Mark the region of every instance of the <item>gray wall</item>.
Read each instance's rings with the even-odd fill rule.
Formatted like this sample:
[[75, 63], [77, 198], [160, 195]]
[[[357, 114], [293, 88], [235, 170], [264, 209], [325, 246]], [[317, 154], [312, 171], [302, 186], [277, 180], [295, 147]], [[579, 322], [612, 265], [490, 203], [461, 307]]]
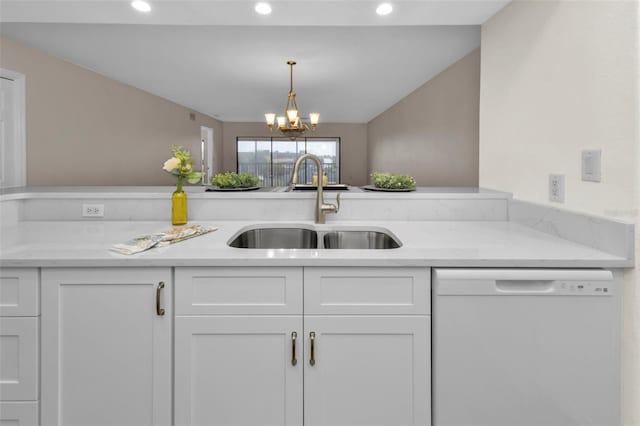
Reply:
[[[161, 169], [164, 161], [171, 156], [171, 145], [181, 145], [190, 149], [199, 165], [200, 139], [200, 125], [214, 128], [215, 135], [221, 139], [222, 123], [216, 119], [197, 113], [195, 121], [189, 120], [190, 109], [116, 81], [6, 38], [0, 38], [0, 67], [24, 74], [26, 78], [27, 185], [162, 185], [175, 183], [175, 178]], [[221, 160], [222, 148], [219, 144], [215, 157]]]
[[[215, 171], [235, 170], [236, 161], [235, 140], [237, 136], [273, 136], [263, 123], [223, 123], [211, 117], [197, 113], [195, 122], [189, 119], [190, 109], [49, 55], [44, 52], [6, 38], [0, 38], [0, 67], [26, 74], [27, 81], [27, 185], [166, 185], [174, 183], [174, 178], [160, 169], [169, 156], [171, 145], [183, 145], [191, 150], [195, 160], [199, 162], [200, 125], [213, 128], [215, 135]], [[477, 49], [453, 65], [368, 123], [322, 123], [311, 136], [341, 137], [341, 179], [343, 183], [362, 185], [369, 182], [369, 174], [375, 170], [415, 175], [420, 185], [476, 185], [478, 173], [478, 135], [479, 53]]]
[[413, 175], [419, 185], [432, 186], [475, 186], [478, 182], [478, 132], [480, 69], [480, 50], [476, 49], [432, 79], [368, 123], [368, 172], [387, 172]]

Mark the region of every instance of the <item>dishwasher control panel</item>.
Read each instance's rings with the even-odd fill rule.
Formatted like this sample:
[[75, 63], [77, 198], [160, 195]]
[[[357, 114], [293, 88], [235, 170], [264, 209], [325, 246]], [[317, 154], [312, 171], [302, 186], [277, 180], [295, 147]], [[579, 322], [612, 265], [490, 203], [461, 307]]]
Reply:
[[611, 283], [607, 281], [555, 281], [553, 286], [555, 293], [560, 294], [576, 295], [580, 294], [589, 295], [610, 295], [612, 290]]

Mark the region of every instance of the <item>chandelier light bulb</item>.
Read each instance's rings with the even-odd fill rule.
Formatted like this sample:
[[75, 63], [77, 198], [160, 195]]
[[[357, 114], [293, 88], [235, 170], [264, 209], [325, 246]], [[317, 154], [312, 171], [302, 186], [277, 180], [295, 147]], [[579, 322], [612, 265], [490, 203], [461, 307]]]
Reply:
[[296, 110], [287, 110], [287, 116], [291, 124], [294, 124], [296, 120], [298, 115], [298, 111]]
[[256, 12], [263, 15], [267, 15], [270, 14], [272, 10], [270, 5], [267, 3], [261, 2], [256, 4], [255, 9]]
[[318, 124], [319, 120], [319, 113], [309, 113], [309, 116], [310, 124], [315, 127]]
[[278, 127], [281, 128], [285, 127], [285, 117], [283, 116], [279, 116], [277, 117]]
[[393, 9], [392, 5], [388, 3], [382, 3], [377, 7], [376, 12], [379, 15], [387, 15], [391, 13]]
[[141, 0], [135, 0], [131, 2], [131, 6], [135, 9], [142, 12], [148, 12], [152, 9], [151, 8], [150, 4], [145, 1]]
[[273, 113], [266, 113], [265, 116], [266, 121], [268, 126], [271, 128], [272, 128], [275, 122], [275, 114]]

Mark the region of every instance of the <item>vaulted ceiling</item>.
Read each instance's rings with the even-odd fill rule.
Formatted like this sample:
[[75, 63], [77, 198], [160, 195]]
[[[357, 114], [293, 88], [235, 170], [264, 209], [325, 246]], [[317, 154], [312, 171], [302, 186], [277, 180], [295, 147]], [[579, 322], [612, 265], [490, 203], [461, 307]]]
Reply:
[[46, 51], [51, 54], [104, 75], [225, 121], [262, 121], [264, 112], [282, 112], [290, 83], [286, 60], [293, 59], [299, 63], [294, 69], [294, 85], [301, 113], [320, 111], [322, 122], [367, 122], [478, 46], [480, 42], [479, 26], [508, 2], [475, 0], [417, 1], [395, 0], [391, 16], [375, 15], [376, 2], [314, 0], [272, 1], [273, 14], [264, 17], [255, 13], [253, 1], [181, 1], [163, 0], [152, 2], [152, 13], [144, 15], [132, 9], [127, 1], [111, 0], [103, 1], [3, 1], [0, 5], [0, 34]]

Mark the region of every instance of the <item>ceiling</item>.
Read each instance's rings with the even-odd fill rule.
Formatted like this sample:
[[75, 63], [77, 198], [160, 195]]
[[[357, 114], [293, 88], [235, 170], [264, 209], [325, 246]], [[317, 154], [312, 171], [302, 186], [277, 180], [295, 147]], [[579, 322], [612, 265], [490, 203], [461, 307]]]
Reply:
[[320, 122], [368, 122], [444, 69], [480, 45], [480, 25], [509, 1], [393, 0], [394, 12], [384, 18], [374, 14], [377, 2], [313, 0], [271, 1], [273, 12], [270, 16], [258, 16], [253, 10], [254, 2], [245, 0], [223, 1], [152, 1], [152, 14], [144, 15], [130, 8], [128, 1], [116, 0], [99, 1], [21, 0], [0, 2], [0, 34], [25, 43], [104, 75], [225, 121], [262, 121], [264, 112], [280, 113], [284, 109], [289, 83], [287, 60], [294, 59], [299, 63], [294, 69], [294, 87], [301, 113], [320, 112]]

